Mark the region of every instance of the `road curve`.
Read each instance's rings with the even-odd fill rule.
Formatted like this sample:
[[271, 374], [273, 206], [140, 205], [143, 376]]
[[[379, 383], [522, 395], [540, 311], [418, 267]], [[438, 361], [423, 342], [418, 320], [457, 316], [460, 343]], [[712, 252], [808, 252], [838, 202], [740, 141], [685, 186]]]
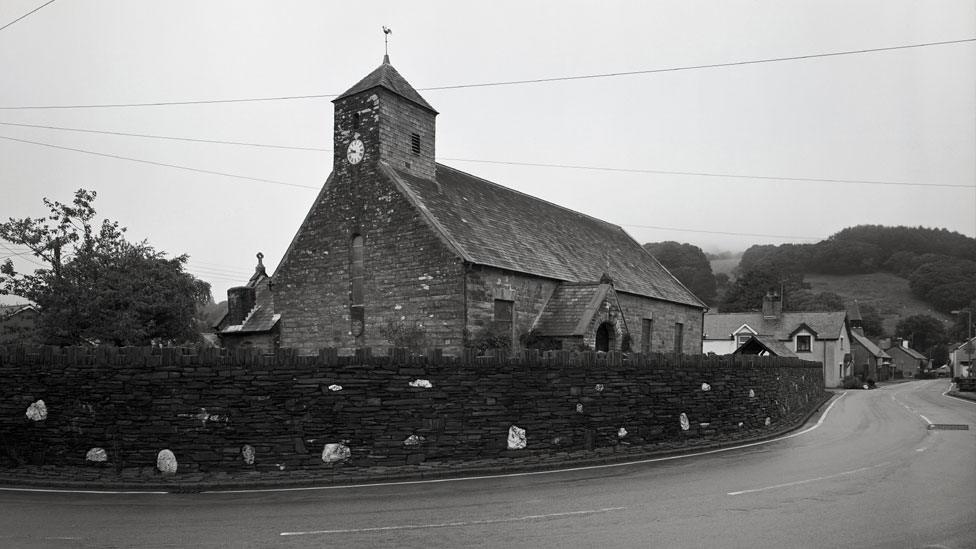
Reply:
[[[872, 391], [849, 391], [835, 398], [821, 425], [803, 434], [759, 445], [684, 459], [552, 473], [399, 485], [279, 492], [142, 495], [70, 494], [0, 491], [0, 547], [266, 547], [271, 546], [420, 547], [976, 547], [976, 403], [945, 397], [946, 380], [901, 383]], [[969, 430], [930, 429], [930, 425], [969, 425]]]

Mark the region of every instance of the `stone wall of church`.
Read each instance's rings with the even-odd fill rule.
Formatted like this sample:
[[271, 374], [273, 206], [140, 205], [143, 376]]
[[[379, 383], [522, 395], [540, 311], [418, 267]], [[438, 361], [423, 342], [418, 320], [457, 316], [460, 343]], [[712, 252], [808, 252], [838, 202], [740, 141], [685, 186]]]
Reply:
[[[332, 178], [316, 201], [274, 276], [275, 311], [281, 314], [281, 346], [312, 354], [322, 348], [391, 347], [390, 333], [411, 333], [423, 339], [417, 343], [455, 353], [461, 350], [464, 306], [463, 285], [463, 266], [427, 224], [422, 215], [372, 163], [363, 162], [345, 175]], [[362, 235], [364, 244], [364, 328], [360, 338], [354, 337], [351, 313], [351, 260], [352, 240], [355, 235]]]
[[476, 343], [479, 339], [497, 334], [502, 335], [494, 317], [495, 300], [513, 301], [514, 317], [511, 331], [507, 334], [512, 338], [513, 348], [517, 350], [519, 346], [519, 337], [529, 331], [558, 285], [558, 281], [509, 271], [493, 267], [481, 266], [470, 266], [466, 275], [466, 298], [468, 338], [471, 343]]
[[702, 327], [704, 310], [698, 308], [657, 300], [625, 293], [617, 292], [618, 300], [625, 317], [628, 330], [631, 336], [631, 348], [635, 351], [642, 351], [642, 319], [652, 319], [650, 352], [663, 353], [674, 352], [676, 324], [681, 323], [683, 332], [681, 352], [687, 354], [700, 354], [702, 350]]

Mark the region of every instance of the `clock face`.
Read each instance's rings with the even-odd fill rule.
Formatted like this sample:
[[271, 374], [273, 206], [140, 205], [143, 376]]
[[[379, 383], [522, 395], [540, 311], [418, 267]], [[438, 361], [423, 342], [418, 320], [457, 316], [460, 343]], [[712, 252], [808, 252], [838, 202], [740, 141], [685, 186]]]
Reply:
[[358, 139], [354, 139], [349, 145], [347, 149], [347, 158], [350, 163], [354, 165], [359, 163], [363, 159], [365, 152], [363, 142]]

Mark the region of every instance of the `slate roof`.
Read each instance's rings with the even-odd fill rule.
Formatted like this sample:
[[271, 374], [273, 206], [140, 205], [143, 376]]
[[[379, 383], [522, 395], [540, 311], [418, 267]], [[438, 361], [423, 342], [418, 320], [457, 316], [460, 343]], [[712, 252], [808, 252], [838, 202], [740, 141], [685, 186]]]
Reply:
[[910, 357], [917, 360], [927, 360], [927, 358], [923, 355], [917, 351], [909, 347], [904, 347], [899, 345], [888, 348], [886, 351], [891, 351], [895, 349], [899, 350], [906, 354]]
[[376, 87], [382, 87], [436, 114], [437, 112], [398, 72], [389, 62], [389, 57], [385, 56], [382, 64], [345, 92], [336, 97], [333, 103], [342, 99]]
[[770, 336], [758, 336], [754, 335], [733, 352], [732, 355], [749, 354], [758, 354], [757, 350], [764, 350], [775, 356], [797, 358], [797, 355], [780, 341]]
[[815, 332], [817, 339], [839, 339], [845, 329], [846, 311], [834, 312], [786, 312], [775, 318], [765, 318], [761, 312], [741, 313], [708, 313], [704, 315], [705, 340], [725, 340], [731, 338], [731, 334], [745, 324], [762, 336], [772, 336], [781, 341], [789, 340], [799, 325], [805, 325]]
[[708, 308], [620, 227], [437, 163], [436, 181], [420, 178], [394, 169], [384, 164], [384, 172], [403, 189], [410, 200], [426, 215], [429, 222], [458, 254], [468, 262], [575, 283], [592, 283], [608, 273], [617, 291], [703, 308]]
[[874, 356], [878, 358], [891, 358], [888, 354], [872, 342], [865, 336], [855, 331], [851, 331], [851, 337], [855, 340]]
[[585, 334], [594, 315], [598, 312], [610, 289], [610, 284], [564, 284], [557, 287], [542, 313], [535, 327], [544, 336], [579, 336]]
[[[242, 323], [237, 325], [228, 325], [219, 330], [220, 335], [228, 334], [243, 333], [266, 332], [272, 330], [280, 319], [281, 315], [274, 312], [273, 296], [269, 286], [270, 279], [267, 275], [264, 266], [259, 262], [254, 274], [244, 286], [255, 288], [255, 304]], [[223, 323], [226, 318], [225, 314], [218, 325]]]

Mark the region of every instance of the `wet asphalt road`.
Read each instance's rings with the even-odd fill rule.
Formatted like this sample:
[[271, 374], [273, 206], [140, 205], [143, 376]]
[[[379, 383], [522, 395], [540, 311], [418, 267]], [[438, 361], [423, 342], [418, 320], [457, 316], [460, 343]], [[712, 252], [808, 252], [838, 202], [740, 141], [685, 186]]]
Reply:
[[[942, 396], [949, 383], [943, 379], [891, 385], [875, 391], [851, 391], [832, 400], [826, 417], [816, 415], [803, 432], [774, 442], [687, 458], [541, 474], [381, 486], [279, 492], [166, 495], [79, 494], [0, 491], [0, 547], [716, 547], [976, 547], [976, 404]], [[927, 424], [967, 424], [971, 430], [931, 430]]]

